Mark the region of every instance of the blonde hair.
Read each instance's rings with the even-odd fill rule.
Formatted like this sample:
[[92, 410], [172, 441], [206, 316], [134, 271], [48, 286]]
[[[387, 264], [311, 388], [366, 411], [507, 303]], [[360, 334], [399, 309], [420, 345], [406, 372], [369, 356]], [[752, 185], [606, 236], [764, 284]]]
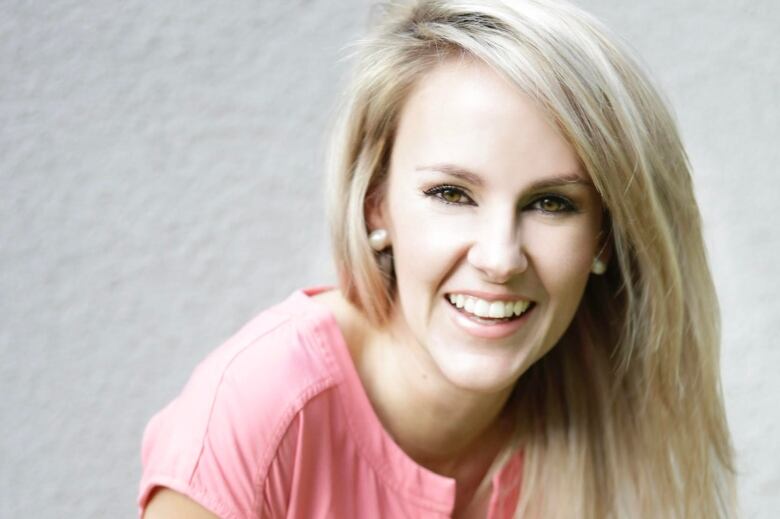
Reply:
[[342, 292], [378, 326], [387, 320], [393, 301], [394, 280], [368, 245], [365, 206], [383, 186], [399, 113], [414, 83], [437, 63], [452, 56], [468, 56], [490, 65], [543, 107], [574, 148], [602, 198], [608, 217], [612, 264], [604, 276], [592, 276], [574, 319], [558, 345], [520, 377], [511, 403], [517, 411], [517, 446], [524, 451], [524, 473], [517, 517], [730, 517], [736, 514], [733, 454], [724, 410], [719, 377], [719, 312], [707, 261], [688, 163], [674, 120], [650, 80], [600, 23], [571, 4], [550, 0], [423, 0], [385, 5], [373, 35], [360, 43], [357, 69], [333, 141], [329, 180], [330, 212], [333, 246]]

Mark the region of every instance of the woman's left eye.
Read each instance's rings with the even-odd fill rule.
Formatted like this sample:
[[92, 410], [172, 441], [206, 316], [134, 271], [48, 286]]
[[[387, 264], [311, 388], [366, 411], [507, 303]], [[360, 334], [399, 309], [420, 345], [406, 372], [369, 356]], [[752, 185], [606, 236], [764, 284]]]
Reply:
[[568, 200], [562, 197], [549, 195], [547, 195], [537, 199], [537, 200], [533, 202], [531, 207], [546, 213], [553, 213], [551, 214], [559, 213], [572, 212], [576, 210], [575, 206]]
[[424, 194], [438, 199], [447, 204], [460, 205], [473, 205], [474, 203], [472, 199], [468, 196], [464, 190], [455, 186], [446, 186], [437, 186], [431, 189], [424, 191]]

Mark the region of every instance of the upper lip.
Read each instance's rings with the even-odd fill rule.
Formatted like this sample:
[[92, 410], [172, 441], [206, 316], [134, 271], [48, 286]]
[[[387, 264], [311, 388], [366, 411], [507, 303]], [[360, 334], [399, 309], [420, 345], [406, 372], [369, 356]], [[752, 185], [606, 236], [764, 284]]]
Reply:
[[447, 292], [447, 295], [454, 294], [461, 294], [489, 301], [531, 301], [531, 299], [522, 295], [510, 294], [500, 294], [471, 290], [452, 290]]

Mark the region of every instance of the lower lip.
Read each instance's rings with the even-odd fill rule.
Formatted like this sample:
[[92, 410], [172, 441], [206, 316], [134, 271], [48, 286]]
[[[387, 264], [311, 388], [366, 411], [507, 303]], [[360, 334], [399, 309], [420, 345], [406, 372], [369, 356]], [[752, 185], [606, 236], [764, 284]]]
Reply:
[[518, 331], [527, 321], [530, 313], [535, 309], [535, 305], [525, 312], [518, 318], [506, 321], [497, 321], [488, 323], [477, 321], [459, 310], [445, 299], [444, 303], [450, 310], [450, 316], [456, 325], [472, 336], [488, 339], [500, 339], [511, 335]]

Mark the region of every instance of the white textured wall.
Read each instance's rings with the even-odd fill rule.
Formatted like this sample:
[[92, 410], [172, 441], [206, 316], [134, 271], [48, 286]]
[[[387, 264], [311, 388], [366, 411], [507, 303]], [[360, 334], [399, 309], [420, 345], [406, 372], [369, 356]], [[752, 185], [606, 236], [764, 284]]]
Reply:
[[[57, 2], [0, 0], [0, 392], [0, 517], [131, 517], [134, 513], [140, 438], [146, 420], [178, 391], [197, 361], [255, 313], [299, 286], [331, 281], [321, 190], [323, 143], [348, 64], [337, 62], [342, 46], [363, 32], [370, 4], [365, 0], [232, 1], [109, 2], [62, 0]], [[776, 261], [780, 248], [777, 224], [780, 63], [780, 4], [775, 0], [669, 1], [582, 0], [581, 4], [603, 18], [641, 54], [672, 100], [691, 152], [724, 319], [724, 390], [737, 449], [744, 517], [771, 518], [780, 515], [779, 379], [773, 374], [780, 365], [778, 283]]]

